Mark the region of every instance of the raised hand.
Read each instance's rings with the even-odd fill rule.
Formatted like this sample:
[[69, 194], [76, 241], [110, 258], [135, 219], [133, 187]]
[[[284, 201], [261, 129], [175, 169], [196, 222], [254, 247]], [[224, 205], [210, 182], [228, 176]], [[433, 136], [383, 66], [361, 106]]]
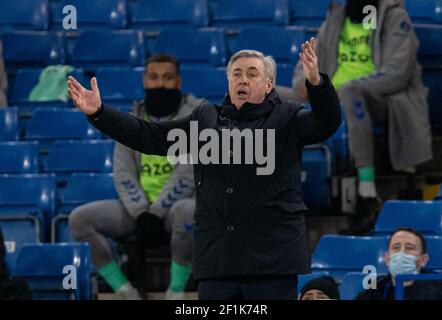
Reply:
[[303, 67], [304, 73], [309, 82], [314, 85], [319, 85], [320, 81], [319, 67], [318, 63], [318, 59], [315, 52], [316, 46], [316, 41], [313, 37], [309, 40], [302, 44], [301, 48], [302, 50], [299, 56], [303, 63]]
[[92, 90], [89, 90], [83, 87], [76, 79], [69, 75], [68, 82], [68, 93], [74, 104], [79, 110], [88, 115], [91, 115], [98, 111], [101, 105], [101, 100], [96, 78], [95, 77], [91, 79], [91, 86]]

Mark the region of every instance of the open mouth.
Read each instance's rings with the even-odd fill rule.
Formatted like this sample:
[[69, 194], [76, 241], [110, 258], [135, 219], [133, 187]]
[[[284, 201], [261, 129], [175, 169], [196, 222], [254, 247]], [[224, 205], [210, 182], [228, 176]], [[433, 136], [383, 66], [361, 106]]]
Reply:
[[248, 93], [244, 90], [239, 90], [238, 89], [237, 94], [239, 98], [244, 98], [248, 96]]

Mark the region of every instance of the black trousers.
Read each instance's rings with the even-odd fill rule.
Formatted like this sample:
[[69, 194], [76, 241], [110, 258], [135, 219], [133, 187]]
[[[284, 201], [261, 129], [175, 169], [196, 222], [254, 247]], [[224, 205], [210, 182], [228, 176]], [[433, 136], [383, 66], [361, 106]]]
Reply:
[[297, 275], [289, 276], [269, 276], [237, 277], [214, 279], [200, 280], [198, 284], [198, 290], [199, 300], [295, 300], [297, 295]]

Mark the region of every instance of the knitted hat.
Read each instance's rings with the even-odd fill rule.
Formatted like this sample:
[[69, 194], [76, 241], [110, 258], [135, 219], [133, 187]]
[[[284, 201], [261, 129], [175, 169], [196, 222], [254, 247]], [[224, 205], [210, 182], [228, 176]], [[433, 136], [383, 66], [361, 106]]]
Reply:
[[311, 290], [319, 290], [323, 292], [325, 294], [331, 299], [340, 299], [338, 288], [337, 284], [333, 278], [329, 276], [324, 276], [317, 278], [310, 281], [304, 285], [301, 291], [300, 299], [302, 298], [304, 294]]

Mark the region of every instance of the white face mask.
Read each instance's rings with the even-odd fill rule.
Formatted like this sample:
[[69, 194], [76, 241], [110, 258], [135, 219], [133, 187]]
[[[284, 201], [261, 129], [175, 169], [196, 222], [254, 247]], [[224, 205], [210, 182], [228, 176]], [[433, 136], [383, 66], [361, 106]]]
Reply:
[[403, 252], [398, 252], [391, 255], [389, 265], [388, 267], [390, 272], [393, 276], [400, 274], [418, 274], [417, 268], [417, 264], [416, 263], [417, 257], [413, 255], [406, 254]]

